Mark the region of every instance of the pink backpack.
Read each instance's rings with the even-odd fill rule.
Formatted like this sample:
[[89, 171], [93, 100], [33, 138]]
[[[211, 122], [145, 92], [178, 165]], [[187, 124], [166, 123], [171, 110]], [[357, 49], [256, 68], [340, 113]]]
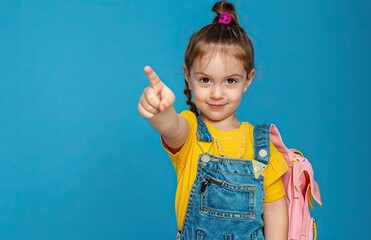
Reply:
[[311, 164], [299, 151], [292, 149], [288, 149], [283, 142], [280, 133], [275, 125], [271, 124], [270, 127], [270, 139], [274, 145], [282, 154], [286, 160], [289, 167], [289, 170], [283, 175], [283, 183], [285, 187], [289, 214], [289, 229], [288, 240], [312, 240], [317, 238], [317, 232], [315, 220], [310, 214], [308, 203], [313, 209], [314, 207], [312, 198], [322, 207], [322, 204], [320, 192], [318, 184], [314, 179], [314, 173]]

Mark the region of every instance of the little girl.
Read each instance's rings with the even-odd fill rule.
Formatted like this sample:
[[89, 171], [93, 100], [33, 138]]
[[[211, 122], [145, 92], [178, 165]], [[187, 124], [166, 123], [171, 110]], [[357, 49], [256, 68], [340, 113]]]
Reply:
[[175, 95], [160, 79], [154, 71], [148, 66], [144, 68], [150, 83], [141, 96], [138, 106], [139, 113], [147, 118], [153, 126], [161, 135], [163, 147], [168, 153], [176, 171], [178, 181], [175, 204], [178, 227], [177, 239], [269, 239], [287, 240], [288, 219], [285, 192], [281, 178], [288, 168], [283, 157], [271, 143], [265, 143], [261, 131], [247, 122], [240, 122], [236, 116], [236, 111], [244, 94], [248, 89], [254, 77], [254, 54], [252, 42], [239, 24], [234, 6], [230, 2], [223, 1], [215, 4], [212, 9], [217, 14], [212, 23], [202, 28], [191, 37], [185, 53], [184, 73], [185, 77], [185, 92], [190, 109], [177, 114], [173, 106]]

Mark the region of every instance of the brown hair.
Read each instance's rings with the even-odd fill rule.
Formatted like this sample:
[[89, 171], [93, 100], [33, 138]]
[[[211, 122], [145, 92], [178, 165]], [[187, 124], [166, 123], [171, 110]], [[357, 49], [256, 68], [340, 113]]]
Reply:
[[[217, 14], [211, 24], [205, 26], [192, 35], [186, 49], [184, 59], [186, 68], [189, 72], [195, 59], [203, 57], [209, 50], [215, 51], [215, 50], [231, 54], [235, 57], [243, 62], [245, 70], [249, 73], [254, 67], [254, 52], [252, 42], [244, 30], [239, 24], [235, 8], [233, 4], [226, 1], [222, 1], [214, 4], [212, 11]], [[185, 81], [186, 85], [184, 91], [187, 99], [186, 102], [192, 112], [193, 112], [198, 116], [199, 114], [196, 105], [191, 101], [192, 97], [192, 94], [187, 81]], [[231, 23], [226, 25], [218, 23], [218, 21], [222, 12], [227, 12], [231, 15], [232, 19]]]

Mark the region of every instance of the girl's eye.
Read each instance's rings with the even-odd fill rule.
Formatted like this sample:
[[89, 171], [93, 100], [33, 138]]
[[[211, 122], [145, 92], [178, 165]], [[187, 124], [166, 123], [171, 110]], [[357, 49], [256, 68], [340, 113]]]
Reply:
[[237, 82], [237, 80], [230, 78], [231, 79], [227, 79], [226, 82], [227, 84], [231, 85]]
[[201, 78], [200, 81], [205, 84], [212, 82], [209, 80], [211, 79], [206, 78]]

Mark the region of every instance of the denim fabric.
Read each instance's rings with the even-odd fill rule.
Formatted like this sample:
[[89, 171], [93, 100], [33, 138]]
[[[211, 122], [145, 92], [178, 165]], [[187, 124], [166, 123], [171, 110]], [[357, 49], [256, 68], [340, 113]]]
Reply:
[[[196, 179], [192, 187], [182, 231], [177, 234], [177, 240], [238, 240], [243, 239], [260, 240], [264, 240], [263, 231], [264, 222], [262, 218], [264, 197], [264, 180], [262, 176], [255, 178], [251, 161], [216, 156], [206, 153], [199, 155], [197, 174]], [[258, 148], [254, 148], [255, 152], [264, 149], [269, 153], [269, 140], [264, 142], [265, 128], [261, 128], [254, 131], [254, 135], [258, 143]], [[212, 140], [212, 138], [205, 124], [200, 119], [197, 134], [199, 141]], [[261, 161], [265, 164], [269, 161], [269, 155], [262, 157], [255, 154], [256, 160]]]
[[[270, 153], [269, 149], [270, 145], [270, 136], [269, 138], [271, 124], [259, 124], [254, 127], [254, 159], [255, 159], [267, 165], [270, 157]], [[262, 149], [267, 151], [267, 155], [263, 157], [259, 153]]]
[[209, 132], [206, 125], [205, 124], [200, 118], [197, 118], [198, 125], [197, 134], [197, 138], [199, 141], [208, 142], [212, 142], [212, 137]]

